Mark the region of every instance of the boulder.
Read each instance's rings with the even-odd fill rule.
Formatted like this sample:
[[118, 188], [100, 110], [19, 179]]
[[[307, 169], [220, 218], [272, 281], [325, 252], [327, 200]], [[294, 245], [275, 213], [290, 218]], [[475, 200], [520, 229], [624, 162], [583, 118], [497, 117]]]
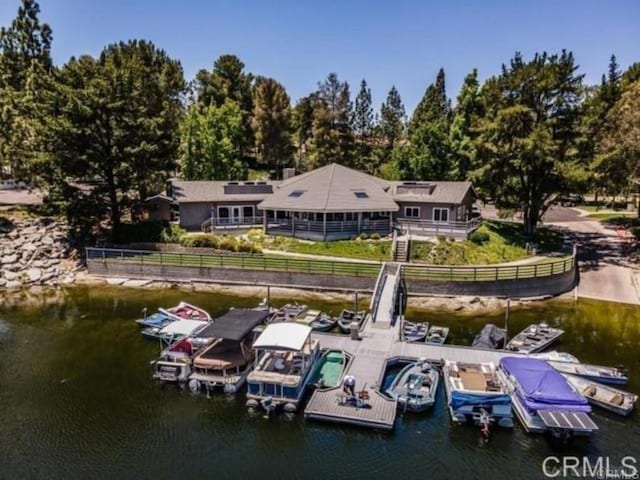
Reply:
[[2, 268], [5, 272], [15, 272], [21, 270], [22, 270], [23, 267], [21, 263], [12, 263], [14, 264], [3, 265]]
[[43, 237], [42, 237], [40, 241], [41, 241], [42, 245], [52, 245], [54, 244], [54, 240], [51, 236], [47, 235]]
[[4, 265], [8, 264], [12, 264], [16, 262], [18, 259], [18, 255], [16, 254], [5, 255], [0, 261], [0, 264]]
[[22, 284], [20, 281], [16, 280], [11, 280], [13, 281], [8, 281], [6, 284], [6, 288], [9, 289], [14, 289], [19, 288], [23, 285]]
[[16, 272], [10, 271], [4, 271], [3, 274], [3, 278], [8, 281], [11, 281], [16, 280], [19, 278], [20, 274]]
[[31, 242], [30, 242], [23, 245], [22, 246], [21, 248], [23, 252], [32, 252], [38, 249], [38, 247], [35, 243]]
[[42, 276], [42, 270], [38, 268], [29, 268], [25, 272], [30, 282], [35, 282], [40, 280]]
[[30, 266], [36, 268], [42, 268], [47, 266], [47, 262], [44, 260], [35, 260], [31, 262]]

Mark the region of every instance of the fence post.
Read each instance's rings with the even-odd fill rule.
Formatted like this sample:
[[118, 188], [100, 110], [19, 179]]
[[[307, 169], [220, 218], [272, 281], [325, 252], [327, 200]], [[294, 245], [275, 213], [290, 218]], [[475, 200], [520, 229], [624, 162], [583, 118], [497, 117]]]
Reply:
[[289, 259], [287, 258], [285, 258], [285, 271], [289, 272]]
[[538, 264], [534, 264], [534, 278], [537, 278], [538, 276]]
[[245, 267], [245, 258], [243, 254], [241, 257], [241, 266], [243, 270]]
[[106, 264], [106, 260], [105, 251], [106, 250], [102, 249], [102, 256], [103, 264]]
[[120, 251], [121, 255], [121, 261], [124, 262], [124, 250], [122, 250]]
[[519, 274], [520, 268], [517, 264], [516, 269], [516, 279], [519, 279], [520, 278]]
[[473, 267], [473, 276], [475, 282], [477, 279], [477, 267]]
[[223, 268], [224, 266], [224, 255], [219, 255], [220, 261], [220, 267]]
[[204, 267], [203, 266], [203, 255], [201, 254], [199, 255], [200, 259], [200, 268]]
[[163, 265], [163, 254], [161, 250], [160, 252], [160, 264], [162, 268]]

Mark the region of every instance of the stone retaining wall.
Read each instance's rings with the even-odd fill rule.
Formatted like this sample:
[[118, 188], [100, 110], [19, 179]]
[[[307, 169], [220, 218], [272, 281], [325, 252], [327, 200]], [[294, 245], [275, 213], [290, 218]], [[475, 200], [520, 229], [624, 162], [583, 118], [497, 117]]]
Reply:
[[[105, 262], [99, 259], [88, 259], [87, 264], [89, 273], [93, 275], [136, 279], [143, 278], [164, 281], [186, 282], [191, 281], [253, 285], [268, 285], [295, 288], [342, 291], [352, 291], [356, 290], [372, 292], [376, 281], [375, 277], [359, 277], [347, 275], [328, 275], [294, 272], [188, 266], [171, 266], [152, 264], [123, 263], [112, 260]], [[442, 281], [405, 279], [409, 295], [473, 296], [526, 298], [559, 295], [570, 290], [575, 286], [577, 279], [575, 269], [564, 273], [545, 277], [513, 280], [471, 281]]]

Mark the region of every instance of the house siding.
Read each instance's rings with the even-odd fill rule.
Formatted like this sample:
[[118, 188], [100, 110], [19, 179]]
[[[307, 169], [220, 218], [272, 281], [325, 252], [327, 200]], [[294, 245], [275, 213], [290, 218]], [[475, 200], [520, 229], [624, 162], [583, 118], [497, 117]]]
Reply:
[[212, 209], [214, 210], [214, 215], [217, 215], [217, 210], [218, 206], [254, 206], [255, 215], [258, 216], [262, 213], [257, 207], [261, 200], [236, 201], [228, 202], [206, 202], [180, 203], [179, 207], [180, 215], [180, 226], [188, 230], [200, 230], [202, 223], [210, 218]]
[[[431, 221], [433, 218], [433, 208], [445, 208], [449, 210], [449, 220], [451, 221], [455, 220], [455, 213], [456, 205], [446, 204], [437, 204], [414, 202], [398, 202], [400, 209], [396, 214], [395, 219], [400, 221], [405, 219], [408, 220], [427, 220]], [[420, 207], [420, 217], [405, 217], [405, 207]]]

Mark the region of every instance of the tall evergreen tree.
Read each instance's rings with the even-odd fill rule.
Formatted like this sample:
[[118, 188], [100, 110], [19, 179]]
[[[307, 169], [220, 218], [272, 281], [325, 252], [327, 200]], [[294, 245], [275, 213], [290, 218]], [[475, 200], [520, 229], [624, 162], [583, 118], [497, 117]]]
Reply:
[[375, 171], [375, 165], [372, 165], [373, 136], [374, 124], [374, 113], [372, 105], [372, 99], [371, 90], [367, 85], [366, 80], [362, 79], [360, 89], [355, 99], [353, 119], [353, 127], [356, 144], [356, 153], [353, 162], [353, 166], [365, 171], [372, 173]]
[[249, 155], [254, 144], [253, 131], [251, 127], [251, 117], [253, 112], [252, 83], [254, 79], [253, 75], [244, 71], [245, 65], [237, 56], [226, 54], [219, 57], [215, 62], [211, 71], [203, 69], [197, 72], [195, 80], [197, 99], [197, 103], [201, 106], [214, 105], [220, 107], [228, 100], [232, 100], [240, 107], [243, 120], [243, 135], [241, 139], [243, 157]]
[[258, 158], [261, 163], [268, 168], [276, 171], [279, 176], [282, 169], [291, 164], [293, 148], [291, 138], [291, 111], [290, 100], [283, 86], [275, 80], [268, 78], [258, 77], [254, 87], [254, 108], [252, 121]]
[[404, 166], [398, 166], [397, 169], [404, 178], [411, 178], [419, 180], [447, 180], [454, 177], [449, 141], [450, 111], [450, 102], [446, 96], [444, 70], [440, 68], [435, 82], [428, 87], [423, 98], [417, 106], [409, 125], [409, 145], [400, 148], [409, 150], [405, 155], [396, 155], [396, 158], [408, 158], [408, 162], [404, 160]]
[[45, 23], [41, 23], [39, 19], [40, 8], [36, 0], [22, 0], [16, 16], [9, 27], [0, 29], [0, 175], [3, 167], [9, 167], [14, 176], [31, 180], [34, 164], [42, 149], [37, 131], [44, 120], [43, 115], [45, 97], [51, 89], [52, 62], [50, 54], [52, 38], [51, 28]]
[[[124, 211], [138, 199], [144, 199], [148, 193], [159, 190], [174, 169], [178, 145], [177, 133], [182, 112], [183, 72], [179, 62], [168, 57], [164, 51], [145, 41], [128, 41], [106, 47], [97, 59], [87, 56], [70, 60], [57, 75], [56, 92], [49, 107], [49, 120], [44, 131], [49, 166], [47, 173], [52, 190], [67, 196], [66, 200], [77, 206], [78, 202], [106, 205], [113, 229], [116, 236]], [[87, 197], [73, 187], [75, 179], [96, 181], [95, 186]]]
[[465, 78], [462, 85], [453, 114], [449, 135], [449, 139], [453, 166], [455, 170], [453, 177], [458, 180], [464, 180], [468, 179], [469, 173], [473, 166], [475, 158], [475, 149], [473, 140], [476, 134], [472, 131], [472, 125], [478, 117], [482, 115], [482, 106], [479, 93], [479, 85], [477, 75], [477, 70], [473, 69]]
[[404, 133], [406, 118], [405, 108], [402, 102], [400, 95], [395, 86], [392, 86], [385, 101], [381, 106], [380, 111], [380, 130], [385, 147], [390, 151], [402, 137]]
[[316, 103], [315, 92], [300, 99], [294, 108], [292, 121], [296, 147], [296, 167], [301, 171], [306, 169], [307, 159], [307, 153], [312, 135], [315, 103]]
[[498, 208], [518, 209], [523, 212], [525, 234], [535, 234], [538, 223], [558, 192], [563, 191], [577, 163], [575, 158], [579, 107], [582, 96], [582, 75], [575, 74], [577, 69], [572, 53], [564, 51], [560, 54], [537, 54], [527, 63], [518, 52], [507, 66], [503, 66], [501, 75], [488, 80], [482, 90], [483, 104], [486, 114], [479, 122], [480, 134], [476, 143], [478, 154], [484, 162], [479, 178], [479, 184], [494, 200]]
[[310, 168], [315, 168], [334, 162], [352, 166], [354, 141], [351, 123], [352, 117], [352, 107], [348, 83], [339, 81], [336, 73], [331, 73], [324, 82], [319, 84], [314, 109], [314, 116], [310, 146], [309, 163]]

